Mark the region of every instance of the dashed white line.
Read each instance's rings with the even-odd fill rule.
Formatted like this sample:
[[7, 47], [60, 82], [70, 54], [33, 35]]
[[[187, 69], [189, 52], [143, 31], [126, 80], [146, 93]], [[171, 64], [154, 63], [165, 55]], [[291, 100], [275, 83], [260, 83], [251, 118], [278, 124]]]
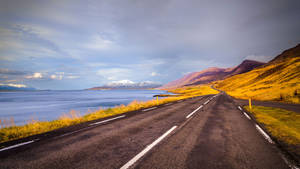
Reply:
[[89, 127], [83, 128], [79, 130], [71, 132], [64, 134], [61, 135], [54, 138], [58, 138], [62, 137], [76, 133], [87, 129], [90, 128], [91, 128], [91, 126]]
[[158, 108], [156, 107], [152, 107], [147, 109], [141, 110], [143, 111], [147, 111], [152, 110]]
[[122, 116], [117, 116], [117, 117], [105, 120], [101, 121], [95, 123], [89, 124], [89, 126], [96, 125], [108, 122], [114, 120], [118, 119], [123, 118], [126, 116], [124, 115], [120, 115]]
[[72, 132], [66, 133], [56, 137], [54, 138], [58, 138], [62, 137], [76, 133], [77, 133], [84, 130], [91, 128], [91, 126], [100, 124], [108, 122], [114, 120], [121, 118], [123, 118], [126, 116], [124, 115], [120, 115], [122, 116], [118, 116], [114, 118], [109, 119], [94, 123], [90, 124], [89, 123], [89, 127], [86, 127]]
[[238, 107], [242, 112], [242, 109], [239, 105]]
[[250, 120], [251, 120], [251, 118], [247, 113], [243, 112], [244, 115]]
[[174, 126], [165, 133], [157, 139], [152, 143], [149, 145], [143, 150], [133, 158], [120, 168], [121, 169], [126, 169], [130, 167], [131, 166], [143, 156], [155, 146], [161, 141], [174, 130], [178, 127], [176, 126]]
[[166, 104], [164, 105], [166, 106], [171, 105], [173, 103], [168, 103]]
[[256, 128], [263, 136], [269, 143], [274, 144], [273, 140], [272, 140], [268, 134], [263, 131], [263, 129], [262, 129], [256, 124], [255, 126]]
[[282, 158], [289, 167], [289, 168], [294, 169], [299, 169], [299, 168], [295, 166], [288, 160], [287, 159], [281, 152], [280, 154]]
[[39, 140], [40, 139], [35, 139], [37, 140], [33, 140], [21, 143], [7, 147], [0, 149], [0, 152], [3, 151], [11, 149], [25, 145], [32, 143]]
[[202, 105], [196, 109], [188, 115], [185, 117], [187, 118], [191, 117], [193, 114], [203, 107], [203, 105]]
[[178, 102], [178, 103], [183, 101], [184, 100], [180, 100], [176, 102]]
[[209, 103], [210, 100], [208, 100], [204, 103], [205, 106], [208, 102]]

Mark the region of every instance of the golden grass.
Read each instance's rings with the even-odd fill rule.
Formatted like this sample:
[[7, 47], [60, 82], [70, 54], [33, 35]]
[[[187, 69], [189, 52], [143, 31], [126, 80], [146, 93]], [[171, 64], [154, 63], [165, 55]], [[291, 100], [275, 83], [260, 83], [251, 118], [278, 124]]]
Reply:
[[[121, 114], [128, 112], [142, 109], [162, 104], [175, 101], [197, 96], [211, 94], [215, 94], [219, 92], [214, 90], [207, 86], [196, 86], [193, 88], [183, 88], [172, 91], [173, 92], [181, 94], [157, 100], [155, 99], [148, 101], [134, 101], [127, 105], [120, 105], [112, 108], [104, 109], [100, 109], [94, 112], [89, 112], [84, 115], [81, 115], [80, 112], [73, 110], [66, 114], [63, 114], [59, 119], [52, 121], [41, 121], [33, 120], [27, 124], [22, 126], [15, 126], [14, 123], [8, 120], [0, 121], [0, 143], [9, 141], [34, 135], [43, 133], [57, 129], [85, 122], [103, 118], [116, 115]], [[202, 91], [196, 91], [200, 89]]]
[[178, 94], [189, 97], [201, 96], [202, 95], [215, 94], [219, 93], [218, 91], [211, 88], [210, 85], [197, 85], [195, 86], [189, 86], [175, 89], [171, 90], [169, 90], [170, 92]]
[[296, 103], [300, 103], [300, 57], [297, 58], [293, 58], [287, 61], [265, 66], [260, 68], [258, 68], [246, 73], [233, 76], [226, 79], [217, 83], [216, 88], [226, 91], [230, 95], [237, 98], [246, 99], [251, 98], [255, 100], [263, 100], [261, 101], [270, 100], [287, 102]]
[[[287, 144], [295, 146], [292, 151], [293, 151], [300, 155], [300, 114], [295, 112], [290, 111], [278, 108], [269, 107], [257, 106], [252, 106], [252, 113], [260, 124], [261, 122], [270, 133], [273, 136], [278, 139], [278, 140]], [[244, 108], [249, 112], [249, 106], [245, 106]]]

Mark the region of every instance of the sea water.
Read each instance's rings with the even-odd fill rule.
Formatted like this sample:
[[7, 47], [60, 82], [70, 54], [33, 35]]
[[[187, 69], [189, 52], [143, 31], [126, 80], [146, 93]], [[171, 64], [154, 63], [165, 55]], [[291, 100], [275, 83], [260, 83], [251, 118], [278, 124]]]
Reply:
[[13, 92], [0, 92], [0, 119], [7, 119], [5, 120], [13, 119], [16, 125], [20, 125], [25, 124], [32, 120], [44, 121], [48, 121], [57, 119], [65, 113], [67, 113], [72, 110], [79, 111], [82, 115], [90, 111], [94, 111], [100, 108], [107, 108], [112, 107], [123, 104], [126, 105], [134, 100], [145, 101], [154, 99], [153, 96], [157, 94], [163, 94], [167, 93], [166, 91], [156, 90], [79, 90], [75, 91], [29, 91], [19, 92], [21, 91]]

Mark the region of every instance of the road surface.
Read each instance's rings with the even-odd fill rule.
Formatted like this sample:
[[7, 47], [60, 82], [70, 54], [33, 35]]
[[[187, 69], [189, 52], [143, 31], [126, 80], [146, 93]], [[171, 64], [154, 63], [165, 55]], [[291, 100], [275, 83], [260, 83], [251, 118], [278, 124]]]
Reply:
[[149, 168], [162, 169], [212, 169], [216, 168], [237, 169], [284, 169], [293, 168], [293, 166], [277, 147], [275, 143], [269, 140], [253, 120], [249, 120], [239, 108], [237, 102], [224, 93], [216, 95], [209, 95], [163, 105], [84, 124], [44, 135], [36, 136], [7, 144], [2, 144], [5, 148], [0, 149], [0, 168], [49, 168], [53, 169], [78, 168], [92, 168], [115, 169], [138, 168], [145, 169]]

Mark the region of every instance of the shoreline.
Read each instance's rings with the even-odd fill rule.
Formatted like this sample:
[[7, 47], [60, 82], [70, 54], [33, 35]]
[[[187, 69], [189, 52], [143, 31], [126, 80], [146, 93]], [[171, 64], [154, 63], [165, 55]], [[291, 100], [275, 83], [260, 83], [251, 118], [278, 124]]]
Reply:
[[179, 92], [169, 91], [169, 92], [181, 94], [178, 96], [168, 97], [161, 99], [155, 100], [155, 99], [147, 101], [133, 101], [127, 105], [121, 105], [106, 109], [101, 109], [88, 114], [82, 116], [76, 113], [76, 111], [72, 111], [57, 119], [52, 121], [34, 121], [31, 123], [20, 126], [15, 126], [0, 128], [0, 135], [2, 135], [2, 138], [0, 138], [0, 143], [2, 143], [27, 137], [48, 132], [62, 128], [87, 122], [95, 120], [104, 119], [102, 118], [110, 117], [121, 114], [126, 114], [126, 113], [152, 107], [171, 102], [199, 96], [211, 94], [216, 94], [220, 92], [212, 89], [208, 86], [202, 85], [204, 86], [197, 86], [193, 91], [181, 89]]

